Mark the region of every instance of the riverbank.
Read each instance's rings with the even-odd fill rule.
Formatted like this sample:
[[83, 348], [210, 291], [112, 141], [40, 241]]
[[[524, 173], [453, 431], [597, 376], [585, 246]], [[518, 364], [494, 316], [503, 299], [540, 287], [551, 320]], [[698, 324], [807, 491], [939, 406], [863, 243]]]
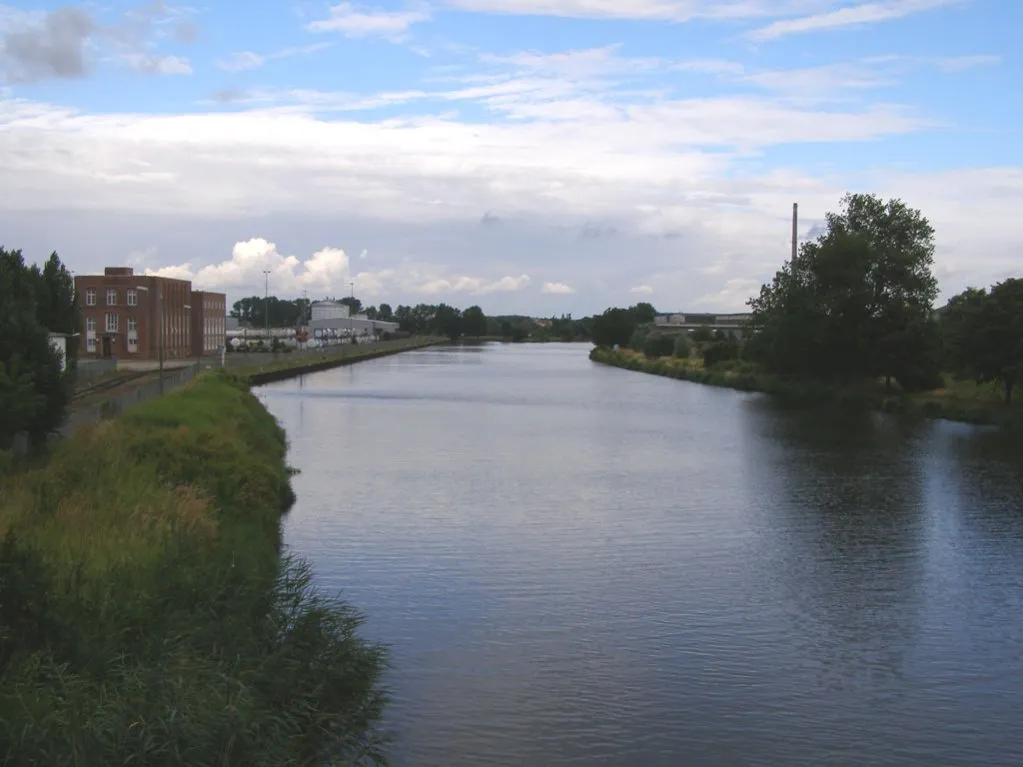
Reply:
[[138, 406], [116, 420], [86, 427], [58, 445], [45, 465], [1, 478], [0, 547], [0, 736], [6, 761], [19, 764], [305, 765], [331, 754], [354, 762], [379, 748], [374, 731], [384, 700], [377, 684], [385, 662], [382, 649], [357, 638], [361, 617], [346, 605], [314, 594], [306, 564], [281, 557], [280, 519], [292, 502], [284, 431], [248, 390], [249, 378], [217, 370], [174, 392]]
[[1023, 408], [1018, 405], [1004, 406], [995, 386], [983, 386], [967, 382], [953, 382], [945, 389], [913, 394], [904, 394], [890, 390], [875, 382], [841, 386], [818, 382], [793, 380], [766, 373], [751, 363], [735, 360], [705, 369], [701, 358], [694, 357], [684, 359], [672, 357], [649, 359], [639, 352], [595, 347], [590, 353], [590, 360], [616, 367], [708, 385], [764, 393], [792, 401], [831, 403], [836, 405], [868, 408], [880, 411], [1023, 430]]
[[247, 379], [251, 385], [259, 385], [345, 365], [444, 343], [446, 339], [431, 337], [418, 337], [414, 338], [362, 345], [345, 345], [328, 349], [321, 352], [280, 353], [271, 359], [248, 365], [247, 354], [235, 353], [229, 356], [228, 365], [232, 372]]

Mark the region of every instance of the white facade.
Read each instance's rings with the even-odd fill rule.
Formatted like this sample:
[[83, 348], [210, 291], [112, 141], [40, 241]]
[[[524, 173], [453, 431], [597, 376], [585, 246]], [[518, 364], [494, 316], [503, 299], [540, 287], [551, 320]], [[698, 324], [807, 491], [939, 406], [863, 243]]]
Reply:
[[349, 309], [348, 305], [330, 301], [320, 301], [311, 304], [311, 321], [346, 319], [349, 317]]
[[57, 352], [60, 362], [60, 368], [62, 372], [66, 369], [66, 359], [67, 337], [65, 334], [57, 333], [49, 333], [49, 340], [50, 346]]

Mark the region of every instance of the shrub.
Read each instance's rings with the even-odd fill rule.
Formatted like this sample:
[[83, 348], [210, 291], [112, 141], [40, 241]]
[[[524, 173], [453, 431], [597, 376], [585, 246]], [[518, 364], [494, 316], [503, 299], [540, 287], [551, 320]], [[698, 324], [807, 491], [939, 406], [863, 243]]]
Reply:
[[739, 352], [739, 347], [737, 342], [733, 339], [713, 341], [703, 349], [704, 366], [708, 368], [712, 367], [726, 361], [737, 359]]
[[675, 337], [673, 352], [674, 356], [679, 358], [686, 359], [690, 357], [692, 348], [690, 341], [686, 334], [680, 334]]
[[644, 351], [646, 339], [648, 334], [646, 330], [642, 328], [637, 328], [632, 334], [628, 344], [628, 348], [640, 352]]
[[669, 356], [673, 356], [674, 346], [674, 340], [670, 335], [654, 332], [648, 335], [644, 341], [642, 351], [646, 357], [652, 359]]

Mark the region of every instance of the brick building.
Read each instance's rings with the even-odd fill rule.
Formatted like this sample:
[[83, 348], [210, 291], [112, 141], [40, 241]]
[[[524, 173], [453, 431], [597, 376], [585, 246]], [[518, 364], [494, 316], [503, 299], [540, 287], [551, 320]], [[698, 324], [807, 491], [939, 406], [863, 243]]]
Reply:
[[205, 291], [191, 291], [191, 336], [193, 340], [193, 349], [192, 356], [198, 357], [218, 354], [221, 348], [226, 342], [226, 294]]
[[165, 359], [181, 359], [215, 353], [225, 342], [224, 324], [226, 297], [222, 294], [192, 290], [190, 281], [142, 275], [136, 276], [131, 267], [107, 267], [102, 275], [75, 276], [75, 289], [82, 307], [85, 342], [79, 349], [82, 357], [116, 357], [124, 359], [154, 360], [159, 358], [161, 325], [163, 334], [163, 355]]

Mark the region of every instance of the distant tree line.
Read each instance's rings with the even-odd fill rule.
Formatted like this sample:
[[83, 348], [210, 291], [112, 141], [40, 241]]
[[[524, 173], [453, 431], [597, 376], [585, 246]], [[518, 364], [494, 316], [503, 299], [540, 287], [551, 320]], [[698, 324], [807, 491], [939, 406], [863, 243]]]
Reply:
[[[35, 265], [27, 265], [20, 250], [10, 250], [0, 247], [0, 451], [10, 450], [17, 434], [26, 433], [33, 448], [41, 447], [48, 436], [63, 423], [74, 386], [76, 346], [81, 328], [81, 316], [74, 292], [73, 278], [55, 253], [51, 254], [41, 269]], [[67, 334], [66, 368], [62, 371], [60, 355], [51, 347], [49, 336], [51, 332]]]
[[1015, 386], [1023, 376], [1023, 280], [1010, 277], [987, 290], [968, 288], [935, 312], [938, 285], [933, 273], [934, 231], [925, 216], [898, 199], [884, 200], [870, 193], [845, 195], [840, 212], [827, 214], [825, 231], [816, 240], [802, 244], [795, 261], [788, 261], [750, 302], [752, 318], [743, 342], [705, 327], [672, 342], [669, 334], [649, 329], [633, 309], [610, 308], [593, 321], [593, 342], [599, 346], [632, 347], [650, 356], [684, 356], [697, 351], [708, 367], [739, 358], [777, 375], [844, 383], [860, 380], [880, 380], [888, 387], [914, 392], [943, 388], [946, 375], [1001, 385], [1005, 402], [1010, 404]]

